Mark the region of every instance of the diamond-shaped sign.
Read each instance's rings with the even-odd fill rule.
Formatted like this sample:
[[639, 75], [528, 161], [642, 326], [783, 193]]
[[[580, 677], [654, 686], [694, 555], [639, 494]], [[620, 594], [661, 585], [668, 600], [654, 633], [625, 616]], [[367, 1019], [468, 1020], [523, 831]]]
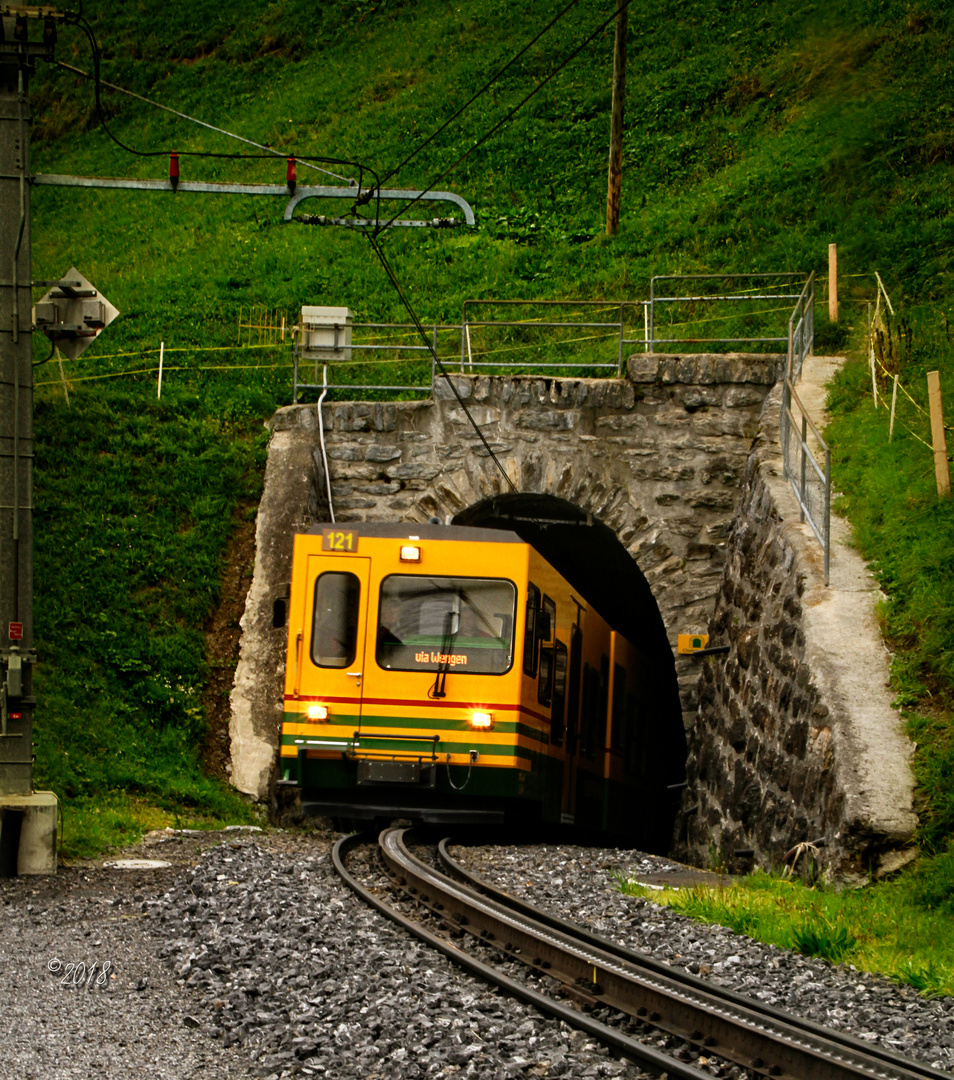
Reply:
[[88, 282], [74, 267], [45, 294], [33, 309], [33, 324], [53, 342], [63, 355], [75, 360], [99, 334], [109, 324], [119, 315], [118, 310]]

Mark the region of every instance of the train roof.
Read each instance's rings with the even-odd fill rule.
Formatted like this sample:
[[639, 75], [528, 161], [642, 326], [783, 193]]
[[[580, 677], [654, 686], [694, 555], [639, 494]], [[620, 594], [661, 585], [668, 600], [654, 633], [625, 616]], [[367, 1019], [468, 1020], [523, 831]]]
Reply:
[[526, 543], [513, 531], [477, 527], [411, 522], [325, 522], [315, 524], [305, 531], [309, 534], [319, 534], [329, 529], [340, 529], [355, 533], [359, 536], [402, 539], [441, 540], [522, 544]]

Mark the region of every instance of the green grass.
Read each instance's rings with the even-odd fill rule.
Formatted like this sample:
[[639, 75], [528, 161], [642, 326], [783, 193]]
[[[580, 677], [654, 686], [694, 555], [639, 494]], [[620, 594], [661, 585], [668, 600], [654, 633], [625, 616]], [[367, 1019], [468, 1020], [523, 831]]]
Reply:
[[195, 395], [172, 389], [163, 400], [111, 384], [67, 408], [63, 400], [48, 396], [37, 403], [36, 602], [37, 694], [40, 702], [35, 735], [37, 781], [66, 800], [65, 852], [76, 854], [125, 839], [157, 809], [193, 820], [207, 816], [245, 820], [250, 812], [236, 794], [201, 773], [197, 751], [206, 731], [201, 695], [206, 679], [205, 624], [219, 597], [220, 563], [239, 507], [258, 498], [264, 441], [260, 425], [211, 414]]
[[[950, 7], [889, 0], [832, 0], [831, 4], [650, 2], [631, 12], [621, 229], [613, 240], [603, 234], [613, 37], [612, 26], [458, 167], [437, 179], [609, 14], [604, 2], [584, 0], [388, 184], [453, 189], [474, 205], [477, 229], [395, 230], [386, 237], [387, 255], [425, 323], [458, 323], [464, 299], [644, 299], [653, 274], [824, 270], [828, 243], [838, 241], [843, 297], [872, 296], [875, 269], [917, 326], [910, 387], [931, 364], [952, 375], [944, 314], [952, 315], [950, 165], [954, 115], [949, 98], [954, 50]], [[295, 318], [302, 304], [348, 305], [357, 321], [407, 321], [399, 300], [360, 234], [281, 222], [282, 200], [32, 187], [34, 278], [56, 278], [74, 264], [120, 309], [121, 316], [78, 361], [64, 364], [72, 408], [66, 407], [56, 363], [37, 368], [37, 781], [64, 795], [76, 851], [120, 841], [153, 814], [224, 815], [228, 793], [202, 776], [195, 753], [206, 722], [200, 700], [207, 664], [202, 633], [220, 596], [222, 558], [235, 521], [258, 496], [263, 462], [263, 421], [292, 395], [289, 348], [238, 348], [240, 315], [256, 305]], [[266, 3], [120, 4], [100, 0], [84, 6], [102, 46], [102, 77], [282, 152], [339, 158], [387, 174], [560, 9], [555, 0], [519, 7], [496, 0], [451, 6], [432, 0], [270, 0]], [[950, 718], [950, 518], [930, 495], [930, 459], [906, 436], [886, 445], [884, 414], [865, 405], [865, 372], [848, 370], [835, 391], [835, 472], [863, 551], [878, 558], [899, 697], [910, 704], [924, 798], [922, 841], [940, 857], [954, 828]], [[34, 171], [164, 178], [168, 151], [257, 152], [113, 91], [102, 95], [113, 132], [147, 157], [121, 150], [97, 125], [90, 83], [41, 63], [31, 85]], [[284, 162], [182, 156], [182, 178], [276, 183], [284, 180]], [[86, 38], [64, 27], [56, 49], [59, 59], [92, 70]], [[495, 333], [484, 347], [535, 349], [533, 337]], [[673, 318], [693, 320], [693, 334], [718, 325], [690, 306]], [[155, 400], [159, 343], [166, 347], [162, 401]], [[573, 353], [582, 363], [602, 358], [600, 347], [588, 342]], [[341, 201], [301, 206], [311, 212], [348, 213]], [[819, 326], [832, 348], [845, 344], [842, 328]], [[300, 183], [333, 180], [300, 167]], [[460, 346], [449, 335], [441, 353], [453, 361]], [[35, 335], [35, 360], [45, 360], [49, 343]]]
[[[885, 592], [879, 611], [883, 633], [893, 650], [892, 683], [912, 738], [918, 748], [913, 762], [919, 786], [920, 856], [915, 865], [893, 879], [847, 893], [756, 874], [719, 889], [702, 888], [649, 893], [616, 874], [621, 891], [649, 897], [701, 921], [716, 923], [780, 947], [887, 976], [929, 995], [954, 995], [954, 654], [950, 645], [954, 622], [954, 505], [938, 497], [927, 410], [926, 372], [937, 369], [954, 405], [954, 372], [946, 303], [900, 302], [896, 318], [888, 318], [879, 352], [878, 405], [874, 404], [870, 369], [864, 357], [863, 331], [866, 320], [852, 304], [840, 334], [824, 325], [817, 344], [850, 345], [851, 358], [835, 379], [828, 395], [832, 421], [825, 433], [833, 453], [833, 477], [840, 494], [835, 508], [852, 522], [855, 540]], [[898, 374], [900, 386], [894, 432], [890, 438], [890, 404], [893, 375]]]
[[[737, 880], [723, 888], [698, 888], [651, 892], [617, 874], [616, 881], [622, 893], [645, 896], [700, 921], [722, 925], [761, 941], [835, 963], [849, 963], [859, 970], [879, 973], [934, 997], [954, 994], [954, 923], [951, 919], [950, 897], [954, 894], [954, 862], [949, 855], [944, 865], [925, 866], [899, 881], [875, 884], [864, 889], [842, 892], [818, 886], [812, 887], [759, 873]], [[935, 886], [945, 898], [941, 909], [931, 902]]]
[[891, 380], [886, 374], [879, 381], [879, 407], [874, 406], [870, 371], [863, 361], [848, 363], [833, 383], [829, 399], [833, 419], [825, 435], [832, 447], [834, 483], [842, 493], [835, 508], [851, 520], [855, 539], [885, 594], [878, 612], [885, 638], [893, 650], [892, 679], [897, 704], [904, 709], [909, 735], [918, 745], [915, 767], [921, 798], [920, 841], [928, 854], [944, 851], [954, 833], [954, 648], [954, 502], [938, 498], [927, 408], [926, 373], [937, 369], [947, 393], [947, 417], [954, 406], [954, 364], [943, 304], [907, 306], [889, 326], [880, 354], [888, 373], [900, 377], [893, 439], [890, 435]]

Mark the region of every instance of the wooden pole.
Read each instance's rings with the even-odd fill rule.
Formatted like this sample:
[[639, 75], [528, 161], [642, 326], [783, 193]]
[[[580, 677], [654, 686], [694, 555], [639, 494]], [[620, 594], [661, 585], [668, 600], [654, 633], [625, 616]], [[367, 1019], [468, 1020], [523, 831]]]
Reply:
[[838, 323], [838, 302], [837, 279], [837, 245], [832, 242], [829, 246], [829, 318], [831, 322]]
[[870, 369], [872, 384], [873, 404], [876, 409], [879, 403], [878, 400], [876, 368], [874, 353], [872, 350], [871, 357]]
[[897, 395], [899, 376], [895, 374], [893, 381], [892, 399], [891, 404], [889, 431], [889, 442], [893, 441], [893, 430], [895, 418]]
[[928, 373], [927, 378], [936, 479], [939, 497], [947, 498], [951, 496], [950, 475], [943, 419], [942, 401], [939, 376], [939, 372], [936, 370]]
[[615, 30], [612, 110], [609, 157], [606, 228], [607, 235], [614, 236], [618, 232], [621, 200], [622, 148], [625, 90], [627, 26], [628, 10], [626, 0], [617, 0]]

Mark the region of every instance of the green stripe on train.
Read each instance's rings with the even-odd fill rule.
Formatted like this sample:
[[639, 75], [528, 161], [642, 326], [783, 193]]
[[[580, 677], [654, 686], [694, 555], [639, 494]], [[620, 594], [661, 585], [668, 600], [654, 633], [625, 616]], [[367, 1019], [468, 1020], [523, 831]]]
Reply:
[[[456, 733], [459, 738], [464, 732], [473, 733], [466, 722], [458, 718], [423, 716], [382, 716], [366, 714], [361, 717], [351, 714], [334, 716], [334, 723], [338, 726], [353, 726], [355, 731], [372, 726], [382, 727], [428, 729], [441, 732], [449, 731]], [[548, 746], [549, 740], [547, 733], [519, 721], [495, 719], [493, 729], [495, 733], [513, 734]], [[305, 713], [293, 713], [285, 712], [284, 717], [285, 723], [306, 723]], [[316, 731], [315, 737], [321, 737], [320, 731]]]

